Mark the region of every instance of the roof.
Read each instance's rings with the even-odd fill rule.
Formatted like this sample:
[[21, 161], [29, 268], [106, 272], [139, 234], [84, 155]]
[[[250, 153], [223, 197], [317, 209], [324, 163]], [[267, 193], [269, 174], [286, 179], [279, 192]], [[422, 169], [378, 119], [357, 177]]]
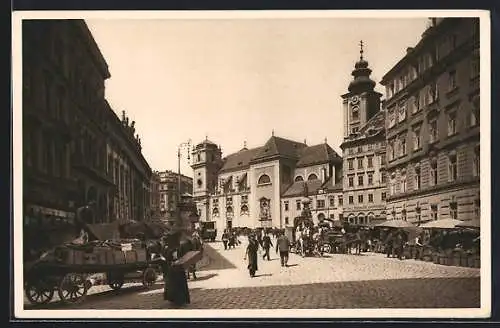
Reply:
[[336, 161], [340, 163], [342, 162], [342, 159], [328, 144], [324, 143], [318, 145], [310, 146], [302, 149], [300, 156], [299, 162], [297, 163], [297, 167], [301, 167], [310, 166], [315, 164], [328, 163], [326, 162]]
[[261, 147], [257, 147], [259, 148], [255, 148], [243, 150], [243, 149], [224, 158], [224, 162], [223, 166], [220, 171], [220, 173], [240, 169], [244, 169], [249, 167], [249, 163], [254, 157], [261, 149]]
[[323, 185], [322, 187], [323, 189], [327, 189], [329, 191], [342, 191], [343, 189], [343, 182], [341, 178], [337, 183], [333, 182], [335, 181], [334, 177], [330, 177]]
[[252, 160], [260, 160], [276, 156], [299, 159], [299, 151], [307, 146], [306, 144], [302, 143], [279, 137], [272, 136], [266, 143], [263, 147], [261, 147]]
[[308, 194], [316, 193], [322, 187], [323, 183], [320, 179], [314, 179], [316, 180], [303, 181], [295, 182], [287, 189], [283, 195], [283, 197], [288, 197], [301, 196], [301, 195], [305, 196], [305, 185], [307, 182], [307, 190]]

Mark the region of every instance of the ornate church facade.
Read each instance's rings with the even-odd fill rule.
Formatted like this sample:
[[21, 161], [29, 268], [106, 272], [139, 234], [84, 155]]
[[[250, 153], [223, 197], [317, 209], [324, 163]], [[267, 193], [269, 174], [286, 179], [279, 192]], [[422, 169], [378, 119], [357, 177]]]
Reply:
[[284, 205], [288, 198], [299, 196], [290, 190], [304, 190], [307, 185], [310, 193], [323, 193], [329, 190], [341, 180], [342, 170], [342, 158], [326, 143], [310, 146], [304, 143], [273, 136], [263, 146], [250, 149], [245, 147], [239, 151], [223, 158], [220, 147], [208, 140], [202, 142], [193, 149], [193, 196], [201, 221], [215, 221], [219, 235], [225, 228], [238, 227], [276, 227], [283, 228], [293, 223], [293, 218], [287, 220]]

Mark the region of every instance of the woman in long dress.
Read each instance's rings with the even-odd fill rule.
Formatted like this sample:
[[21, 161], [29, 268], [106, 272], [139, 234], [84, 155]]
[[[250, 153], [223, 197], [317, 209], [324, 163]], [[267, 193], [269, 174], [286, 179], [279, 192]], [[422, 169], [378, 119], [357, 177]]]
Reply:
[[258, 269], [258, 262], [257, 264], [258, 257], [257, 255], [259, 247], [259, 244], [254, 235], [249, 236], [249, 243], [246, 250], [245, 257], [245, 261], [248, 257], [248, 265], [247, 267], [249, 271], [250, 277], [255, 277], [255, 274]]
[[185, 269], [179, 265], [175, 265], [174, 262], [178, 260], [180, 256], [180, 238], [179, 234], [172, 234], [168, 239], [164, 254], [165, 262], [163, 267], [165, 287], [164, 288], [164, 300], [168, 300], [175, 306], [179, 307], [190, 303], [190, 297]]

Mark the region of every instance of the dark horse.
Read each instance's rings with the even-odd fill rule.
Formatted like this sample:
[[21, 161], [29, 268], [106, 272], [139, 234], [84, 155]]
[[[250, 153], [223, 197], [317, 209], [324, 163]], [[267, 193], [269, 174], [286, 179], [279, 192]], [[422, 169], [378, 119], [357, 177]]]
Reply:
[[345, 234], [344, 237], [345, 252], [348, 254], [352, 254], [352, 250], [354, 249], [354, 254], [360, 255], [362, 250], [365, 246], [367, 238], [367, 232], [359, 228], [353, 229]]

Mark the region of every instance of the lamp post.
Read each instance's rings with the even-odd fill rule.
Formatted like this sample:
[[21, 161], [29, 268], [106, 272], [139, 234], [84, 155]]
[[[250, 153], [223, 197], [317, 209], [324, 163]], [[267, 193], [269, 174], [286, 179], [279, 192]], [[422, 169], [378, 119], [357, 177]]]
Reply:
[[191, 139], [187, 139], [189, 140], [186, 142], [180, 143], [178, 146], [177, 154], [178, 160], [178, 173], [177, 202], [177, 219], [179, 224], [181, 221], [181, 216], [180, 205], [179, 207], [181, 200], [181, 174], [180, 167], [181, 151], [183, 150], [187, 150], [187, 159], [190, 160], [190, 153], [189, 155], [191, 144]]

